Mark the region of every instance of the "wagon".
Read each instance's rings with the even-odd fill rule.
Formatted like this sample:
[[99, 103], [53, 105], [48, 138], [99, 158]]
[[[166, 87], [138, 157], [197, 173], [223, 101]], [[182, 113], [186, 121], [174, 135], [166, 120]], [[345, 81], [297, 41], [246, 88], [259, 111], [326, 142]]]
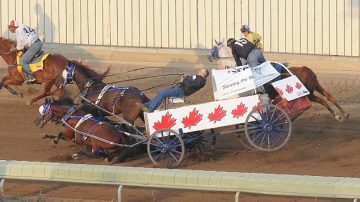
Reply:
[[[156, 111], [149, 113], [145, 113], [145, 127], [148, 135], [147, 146], [147, 150], [149, 157], [154, 164], [158, 164], [162, 162], [166, 162], [168, 166], [175, 166], [181, 163], [185, 153], [189, 150], [202, 145], [204, 135], [222, 135], [232, 133], [239, 133], [239, 139], [241, 143], [247, 147], [263, 151], [275, 151], [280, 149], [288, 142], [292, 132], [292, 120], [296, 119], [299, 115], [312, 105], [306, 96], [309, 92], [296, 76], [291, 73], [283, 64], [276, 62], [266, 62], [258, 66], [251, 68], [244, 66], [212, 71], [212, 81], [214, 97], [214, 101], [203, 103]], [[278, 95], [275, 99], [269, 99], [268, 95], [257, 91], [265, 84], [270, 84], [276, 91]], [[280, 79], [280, 69], [288, 72], [289, 77]], [[215, 132], [215, 128], [224, 128], [221, 132]]]

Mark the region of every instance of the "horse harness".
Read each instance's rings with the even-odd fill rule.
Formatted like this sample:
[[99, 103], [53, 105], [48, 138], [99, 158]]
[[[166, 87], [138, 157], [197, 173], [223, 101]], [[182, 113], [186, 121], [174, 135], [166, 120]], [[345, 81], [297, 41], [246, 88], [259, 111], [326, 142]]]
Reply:
[[[126, 90], [130, 89], [130, 87], [119, 86], [111, 85], [109, 84], [102, 88], [101, 91], [95, 91], [91, 92], [90, 89], [93, 84], [95, 84], [95, 82], [91, 80], [89, 80], [86, 84], [83, 90], [80, 94], [81, 95], [80, 98], [84, 101], [93, 104], [98, 107], [98, 105], [101, 101], [106, 92], [119, 91], [119, 93], [113, 101], [112, 106], [112, 112], [114, 115], [115, 111], [115, 107], [117, 103], [124, 94]], [[99, 94], [94, 102], [90, 101], [91, 100], [86, 99], [86, 96], [92, 94], [96, 94], [94, 93], [99, 93]]]

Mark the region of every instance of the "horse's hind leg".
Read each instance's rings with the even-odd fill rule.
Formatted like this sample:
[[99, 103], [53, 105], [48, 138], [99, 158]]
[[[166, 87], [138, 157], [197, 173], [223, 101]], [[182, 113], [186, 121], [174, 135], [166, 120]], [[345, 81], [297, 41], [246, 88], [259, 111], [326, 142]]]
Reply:
[[316, 90], [321, 94], [326, 97], [328, 101], [332, 102], [341, 112], [343, 117], [346, 118], [350, 117], [349, 116], [349, 113], [344, 110], [338, 103], [332, 95], [324, 89], [322, 87], [320, 84], [318, 84]]
[[333, 115], [334, 118], [340, 122], [343, 122], [343, 117], [341, 116], [335, 114], [337, 113], [335, 113], [324, 99], [316, 96], [312, 94], [310, 94], [309, 97], [310, 100], [312, 101], [320, 104], [327, 108], [329, 112]]
[[[23, 97], [22, 93], [18, 93], [15, 89], [12, 88], [8, 85], [19, 85], [19, 83], [12, 79], [8, 76], [5, 76], [0, 84], [0, 90], [3, 86], [4, 87], [12, 94], [18, 96]], [[21, 82], [20, 83], [21, 85]]]
[[35, 102], [45, 97], [50, 95], [51, 88], [54, 82], [44, 82], [43, 84], [44, 88], [42, 94], [41, 94], [38, 96], [31, 99], [30, 102], [26, 103], [29, 105], [30, 105]]

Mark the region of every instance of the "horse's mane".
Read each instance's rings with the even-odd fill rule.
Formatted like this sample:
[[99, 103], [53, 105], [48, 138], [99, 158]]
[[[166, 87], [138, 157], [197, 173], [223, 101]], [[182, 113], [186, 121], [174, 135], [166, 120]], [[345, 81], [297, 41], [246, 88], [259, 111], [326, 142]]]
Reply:
[[82, 63], [75, 60], [72, 60], [71, 63], [75, 64], [77, 69], [81, 71], [87, 78], [93, 80], [95, 82], [101, 82], [107, 74], [109, 72], [110, 68], [109, 68], [103, 73], [102, 74], [98, 73], [92, 69], [91, 69], [89, 65], [82, 64]]
[[0, 37], [0, 43], [3, 43], [9, 46], [11, 46], [17, 43], [16, 42], [16, 41], [2, 37]]
[[63, 97], [65, 98], [62, 98], [58, 100], [54, 100], [52, 101], [53, 103], [51, 104], [58, 105], [63, 105], [70, 106], [74, 105], [74, 103], [72, 99], [67, 97]]

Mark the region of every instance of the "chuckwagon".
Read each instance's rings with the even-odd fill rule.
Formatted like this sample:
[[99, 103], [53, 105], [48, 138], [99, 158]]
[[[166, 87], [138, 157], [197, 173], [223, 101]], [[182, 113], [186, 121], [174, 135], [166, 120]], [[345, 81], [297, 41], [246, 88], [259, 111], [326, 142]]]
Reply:
[[[283, 147], [288, 141], [292, 133], [292, 121], [312, 105], [306, 96], [309, 92], [296, 76], [291, 73], [283, 64], [276, 62], [266, 62], [258, 66], [251, 68], [247, 66], [236, 67], [212, 71], [212, 81], [214, 97], [214, 101], [203, 103], [184, 106], [170, 109], [160, 110], [150, 113], [145, 113], [145, 124], [146, 130], [149, 135], [147, 143], [147, 150], [149, 157], [153, 163], [157, 164], [165, 160], [169, 166], [173, 166], [178, 165], [182, 160], [186, 151], [195, 147], [200, 147], [203, 135], [222, 135], [232, 133], [239, 133], [239, 139], [245, 146], [250, 147], [263, 151], [274, 151]], [[276, 90], [277, 96], [271, 100], [267, 94], [258, 92], [264, 87]], [[287, 71], [290, 75], [286, 78], [281, 78], [280, 69]], [[227, 127], [219, 132], [215, 132], [214, 128]]]

